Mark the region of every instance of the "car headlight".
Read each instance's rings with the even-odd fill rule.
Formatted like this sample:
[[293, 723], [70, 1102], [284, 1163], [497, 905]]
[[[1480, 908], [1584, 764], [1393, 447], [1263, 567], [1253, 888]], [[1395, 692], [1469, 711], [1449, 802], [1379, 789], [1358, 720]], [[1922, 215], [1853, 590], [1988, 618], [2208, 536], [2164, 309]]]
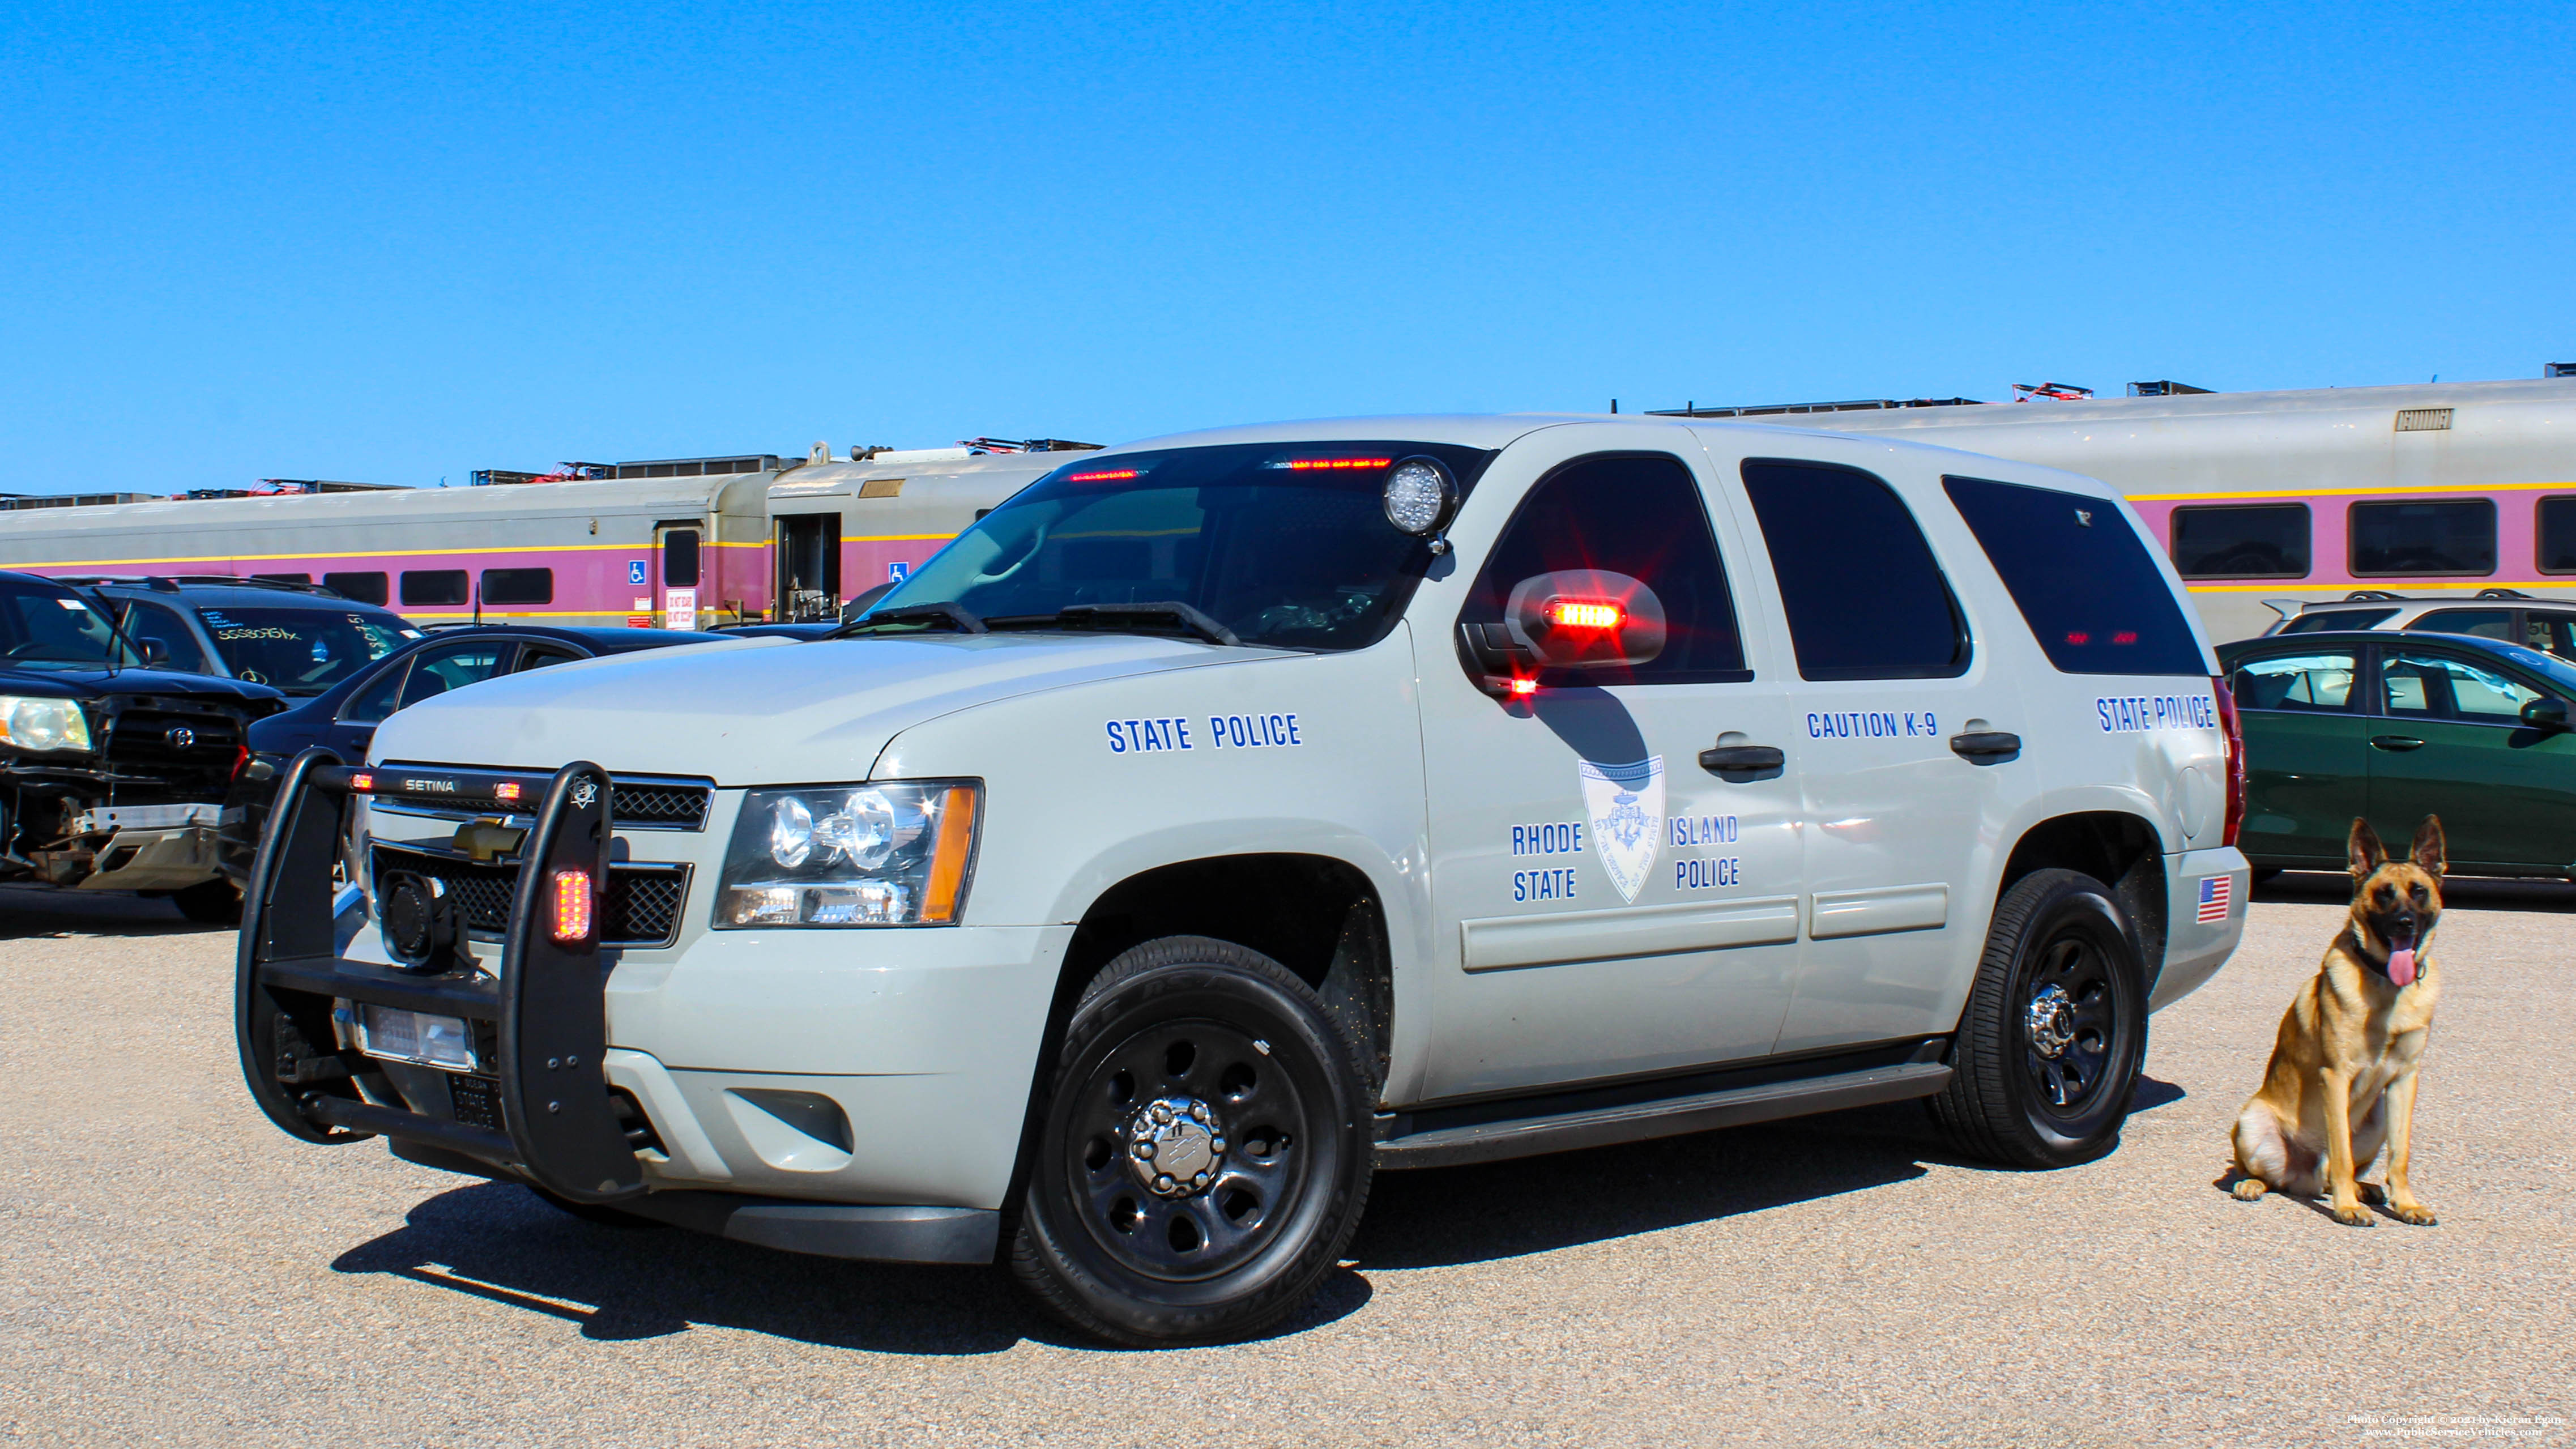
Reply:
[[61, 698], [0, 695], [0, 742], [33, 751], [92, 750], [92, 740], [85, 717], [75, 700]]
[[958, 919], [971, 871], [982, 787], [974, 781], [911, 781], [748, 791], [735, 827], [720, 882], [714, 925], [718, 929], [784, 926], [879, 926], [953, 923]]

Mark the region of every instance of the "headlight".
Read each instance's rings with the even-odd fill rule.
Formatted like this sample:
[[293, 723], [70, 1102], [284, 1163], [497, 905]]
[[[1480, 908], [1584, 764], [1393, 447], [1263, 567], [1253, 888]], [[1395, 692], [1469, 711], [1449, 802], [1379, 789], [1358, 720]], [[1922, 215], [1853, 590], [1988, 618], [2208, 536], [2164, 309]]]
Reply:
[[75, 700], [59, 698], [0, 695], [0, 742], [33, 751], [92, 750], [92, 743], [86, 719]]
[[872, 926], [955, 923], [970, 876], [980, 801], [980, 784], [970, 781], [880, 783], [747, 792], [732, 838], [718, 891], [715, 926], [719, 929], [783, 926]]

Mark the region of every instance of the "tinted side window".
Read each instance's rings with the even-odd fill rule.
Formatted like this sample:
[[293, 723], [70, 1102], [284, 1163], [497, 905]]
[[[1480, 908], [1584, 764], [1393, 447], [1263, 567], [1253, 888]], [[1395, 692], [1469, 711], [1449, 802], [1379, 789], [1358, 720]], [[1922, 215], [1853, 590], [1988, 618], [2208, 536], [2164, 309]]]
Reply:
[[2496, 507], [2490, 499], [2350, 504], [2350, 571], [2355, 575], [2490, 575], [2496, 568]]
[[2185, 578], [2304, 578], [2311, 570], [2311, 519], [2305, 504], [2276, 505], [2176, 507], [2170, 516], [2171, 557], [2178, 574]]
[[2518, 643], [2512, 611], [2504, 609], [2450, 609], [2431, 612], [2420, 617], [2405, 627], [2410, 631], [2471, 635]]
[[1681, 462], [1663, 455], [1616, 455], [1575, 460], [1542, 479], [1523, 500], [1482, 571], [1459, 618], [1462, 623], [1499, 623], [1511, 591], [1521, 580], [1552, 571], [1588, 568], [1628, 574], [1649, 585], [1667, 613], [1668, 641], [1659, 656], [1637, 667], [1543, 671], [1541, 681], [1555, 686], [1706, 682], [1748, 678], [1727, 579], [1697, 484]]
[[1962, 477], [1946, 477], [1944, 487], [1976, 536], [2052, 664], [2061, 672], [2086, 674], [2199, 675], [2206, 665], [2179, 604], [2135, 529], [2117, 505], [2085, 495]]
[[405, 571], [401, 576], [400, 594], [402, 603], [407, 606], [440, 605], [461, 605], [468, 602], [468, 576], [465, 570], [442, 570]]
[[380, 571], [325, 573], [323, 583], [349, 600], [385, 606], [390, 600], [387, 573]]
[[503, 642], [453, 646], [427, 650], [416, 656], [401, 698], [401, 707], [407, 708], [425, 699], [493, 677], [516, 646]]
[[2484, 723], [2517, 724], [2521, 706], [2541, 696], [2539, 692], [2489, 669], [2444, 655], [2390, 650], [2381, 660], [2381, 713], [2455, 719]]
[[2346, 649], [2248, 660], [2238, 667], [2231, 686], [2236, 703], [2243, 709], [2313, 712], [2340, 712], [2348, 709], [2358, 669], [2358, 655]]
[[2554, 655], [2563, 659], [2576, 660], [2576, 614], [2532, 611], [2527, 616], [2525, 643], [2527, 647]]
[[1927, 541], [1904, 504], [1882, 480], [1866, 472], [1831, 465], [1775, 460], [1746, 460], [1741, 471], [1779, 583], [1801, 675], [1808, 680], [1951, 677], [1964, 672], [1971, 656], [1964, 620]]
[[209, 662], [195, 635], [178, 615], [171, 611], [154, 605], [137, 603], [128, 606], [121, 624], [139, 645], [145, 640], [158, 640], [168, 648], [167, 667], [174, 670], [198, 673], [210, 672]]
[[553, 597], [553, 581], [551, 568], [516, 568], [512, 569], [485, 569], [481, 576], [482, 601], [487, 605], [519, 605], [552, 603]]
[[389, 666], [379, 676], [362, 687], [344, 704], [339, 717], [342, 721], [357, 724], [380, 723], [398, 708], [403, 685], [408, 675], [410, 661], [404, 658]]

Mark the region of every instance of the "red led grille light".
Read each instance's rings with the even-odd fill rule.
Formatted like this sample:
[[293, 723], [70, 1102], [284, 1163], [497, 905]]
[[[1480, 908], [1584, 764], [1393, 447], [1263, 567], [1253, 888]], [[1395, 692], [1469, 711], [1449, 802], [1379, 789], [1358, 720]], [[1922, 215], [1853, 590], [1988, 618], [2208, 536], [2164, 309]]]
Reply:
[[594, 907], [590, 876], [585, 870], [557, 870], [553, 875], [553, 905], [551, 935], [557, 943], [569, 944], [587, 940], [593, 931]]
[[521, 798], [521, 786], [515, 782], [499, 782], [494, 787], [494, 794], [497, 799], [504, 801], [515, 801]]
[[1509, 692], [1516, 697], [1524, 697], [1533, 695], [1538, 691], [1539, 685], [1537, 680], [1530, 678], [1514, 678], [1508, 681]]
[[373, 787], [373, 779], [371, 774], [365, 773], [353, 774], [349, 779], [349, 787], [353, 792], [362, 793], [371, 792]]

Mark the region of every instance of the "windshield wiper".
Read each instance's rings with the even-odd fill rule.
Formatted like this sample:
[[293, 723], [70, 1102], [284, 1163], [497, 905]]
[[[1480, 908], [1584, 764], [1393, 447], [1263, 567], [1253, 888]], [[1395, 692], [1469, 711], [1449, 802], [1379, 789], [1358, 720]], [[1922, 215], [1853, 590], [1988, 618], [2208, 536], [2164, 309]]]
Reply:
[[1063, 607], [1054, 617], [1058, 627], [1073, 629], [1100, 629], [1126, 632], [1136, 630], [1134, 625], [1159, 619], [1176, 623], [1185, 632], [1214, 645], [1239, 646], [1242, 641], [1232, 630], [1189, 603], [1178, 601], [1075, 604]]
[[985, 621], [954, 602], [940, 601], [875, 610], [825, 637], [834, 638], [852, 637], [877, 625], [903, 623], [944, 624], [958, 632], [972, 635], [990, 633]]

